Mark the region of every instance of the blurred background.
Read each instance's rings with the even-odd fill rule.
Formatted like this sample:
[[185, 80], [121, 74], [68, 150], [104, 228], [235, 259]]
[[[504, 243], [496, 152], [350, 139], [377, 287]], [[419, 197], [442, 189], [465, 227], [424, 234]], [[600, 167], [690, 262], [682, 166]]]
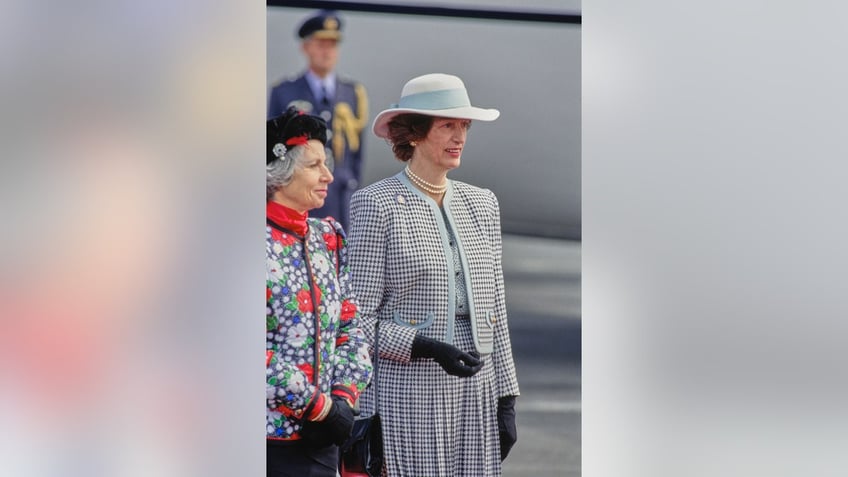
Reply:
[[262, 312], [262, 166], [248, 167], [251, 158], [262, 156], [264, 133], [264, 4], [151, 1], [82, 2], [4, 3], [0, 8], [0, 103], [3, 107], [0, 137], [5, 159], [0, 166], [0, 219], [3, 230], [0, 251], [0, 476], [117, 476], [262, 475], [264, 462], [262, 395], [263, 328], [251, 325]]
[[[579, 240], [581, 236], [580, 149], [581, 122], [580, 69], [580, 24], [522, 21], [349, 11], [341, 10], [344, 28], [336, 73], [360, 81], [368, 91], [371, 118], [398, 101], [404, 83], [417, 75], [438, 72], [457, 75], [464, 80], [473, 105], [500, 109], [502, 115], [492, 123], [477, 122], [471, 129], [461, 165], [450, 177], [493, 190], [499, 196], [504, 232]], [[300, 76], [307, 66], [296, 32], [299, 25], [314, 9], [268, 6], [267, 15], [266, 77], [269, 88], [285, 78]], [[434, 6], [527, 13], [580, 14], [578, 1], [532, 0], [518, 6], [506, 1], [472, 0], [446, 4], [406, 1], [380, 3], [403, 6]], [[404, 165], [394, 158], [387, 143], [370, 133], [370, 121], [365, 143], [364, 183], [369, 183], [400, 171]], [[299, 2], [319, 5], [323, 2]]]
[[[404, 164], [395, 159], [388, 144], [369, 132], [374, 115], [399, 100], [402, 87], [412, 77], [437, 71], [462, 77], [474, 106], [498, 108], [502, 114], [495, 122], [475, 122], [469, 133], [461, 167], [448, 176], [494, 191], [500, 201], [504, 238], [504, 268], [510, 328], [521, 394], [516, 405], [519, 440], [503, 467], [505, 477], [581, 476], [581, 61], [580, 3], [576, 1], [532, 0], [519, 5], [508, 1], [471, 0], [446, 4], [408, 1], [380, 2], [383, 6], [428, 7], [549, 14], [548, 21], [516, 21], [518, 14], [500, 20], [416, 14], [386, 13], [339, 10], [344, 24], [336, 73], [362, 82], [369, 93], [370, 118], [365, 136], [364, 181], [366, 185], [402, 170]], [[319, 5], [323, 2], [277, 2], [267, 7], [267, 91], [282, 79], [298, 77], [307, 67], [296, 32], [301, 22], [316, 10], [312, 8], [293, 8], [291, 3]], [[572, 14], [577, 20], [570, 23], [553, 21], [553, 15]]]

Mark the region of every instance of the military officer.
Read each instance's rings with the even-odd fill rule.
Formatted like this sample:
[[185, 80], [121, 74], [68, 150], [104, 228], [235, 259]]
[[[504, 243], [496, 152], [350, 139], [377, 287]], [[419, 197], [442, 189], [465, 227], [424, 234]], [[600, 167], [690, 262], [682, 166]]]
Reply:
[[335, 70], [342, 29], [342, 20], [334, 11], [320, 11], [307, 18], [299, 27], [297, 34], [301, 41], [301, 49], [308, 62], [307, 70], [295, 79], [285, 79], [272, 88], [269, 101], [268, 117], [272, 118], [282, 114], [292, 105], [307, 113], [322, 116], [330, 126], [328, 146], [328, 159], [335, 180], [330, 184], [327, 198], [323, 207], [310, 212], [313, 217], [333, 216], [346, 230], [349, 225], [349, 202], [352, 194], [360, 186], [363, 157], [363, 130], [368, 121], [368, 104], [365, 88], [354, 80], [337, 75]]

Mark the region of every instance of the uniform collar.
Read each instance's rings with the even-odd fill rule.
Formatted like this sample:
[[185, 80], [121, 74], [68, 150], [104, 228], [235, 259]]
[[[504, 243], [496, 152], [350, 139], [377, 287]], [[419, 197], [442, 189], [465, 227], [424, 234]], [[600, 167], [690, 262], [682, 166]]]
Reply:
[[334, 71], [330, 73], [324, 78], [320, 78], [311, 70], [307, 69], [305, 76], [308, 84], [315, 98], [319, 100], [322, 98], [322, 86], [325, 88], [330, 98], [334, 98], [335, 96], [336, 75]]

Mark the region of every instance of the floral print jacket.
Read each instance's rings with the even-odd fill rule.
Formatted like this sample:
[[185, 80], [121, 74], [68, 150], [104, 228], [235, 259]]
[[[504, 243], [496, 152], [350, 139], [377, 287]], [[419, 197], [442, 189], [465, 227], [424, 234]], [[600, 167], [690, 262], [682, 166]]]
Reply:
[[266, 439], [288, 441], [299, 439], [302, 421], [312, 415], [315, 406], [321, 406], [328, 393], [354, 402], [369, 383], [372, 369], [368, 343], [363, 332], [358, 328], [359, 312], [351, 289], [346, 240], [341, 225], [331, 218], [324, 220], [309, 218], [274, 202], [268, 202], [266, 213], [266, 261], [267, 265], [266, 294], [267, 303], [266, 314]]

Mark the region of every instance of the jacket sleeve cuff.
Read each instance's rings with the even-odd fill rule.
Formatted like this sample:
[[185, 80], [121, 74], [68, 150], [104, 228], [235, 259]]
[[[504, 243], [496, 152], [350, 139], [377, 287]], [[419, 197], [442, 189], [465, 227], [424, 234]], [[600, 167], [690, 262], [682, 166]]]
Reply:
[[312, 402], [307, 408], [304, 413], [306, 420], [313, 421], [321, 416], [326, 414], [327, 407], [332, 404], [331, 400], [323, 393], [317, 393]]
[[354, 388], [342, 385], [334, 385], [330, 395], [339, 397], [343, 399], [353, 408], [359, 394]]

